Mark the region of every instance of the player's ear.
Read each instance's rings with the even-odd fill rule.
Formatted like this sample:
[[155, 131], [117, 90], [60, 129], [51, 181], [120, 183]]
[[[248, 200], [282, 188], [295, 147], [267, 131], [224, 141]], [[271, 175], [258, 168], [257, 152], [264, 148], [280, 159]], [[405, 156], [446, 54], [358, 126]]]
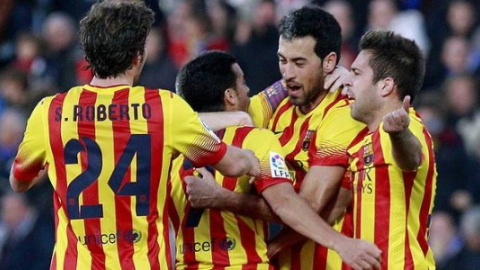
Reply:
[[136, 66], [141, 64], [143, 61], [143, 57], [145, 56], [139, 53], [137, 53], [137, 54], [132, 60], [132, 66]]
[[224, 92], [224, 101], [226, 106], [230, 105], [231, 106], [235, 106], [237, 102], [236, 97], [236, 92], [231, 88], [227, 88]]
[[395, 83], [393, 78], [389, 77], [385, 78], [386, 79], [381, 80], [382, 85], [381, 90], [381, 96], [387, 96], [391, 94], [395, 88]]
[[323, 71], [328, 74], [329, 73], [331, 73], [335, 68], [337, 64], [337, 55], [335, 52], [331, 52], [326, 56], [324, 57], [322, 65]]

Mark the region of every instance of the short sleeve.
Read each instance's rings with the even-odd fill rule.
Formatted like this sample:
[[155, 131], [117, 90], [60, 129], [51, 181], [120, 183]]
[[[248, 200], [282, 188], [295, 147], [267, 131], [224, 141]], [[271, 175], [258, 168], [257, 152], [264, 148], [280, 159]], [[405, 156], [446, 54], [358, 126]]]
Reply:
[[250, 103], [248, 111], [256, 127], [261, 127], [266, 128], [273, 114], [282, 101], [288, 96], [286, 89], [281, 80], [279, 80], [265, 89], [261, 92], [250, 99]]
[[260, 192], [269, 187], [276, 184], [286, 182], [292, 183], [291, 177], [285, 162], [285, 158], [284, 152], [278, 140], [270, 130], [262, 129], [254, 129], [248, 136], [242, 147], [253, 151], [260, 162], [261, 171], [260, 176], [255, 179], [254, 184], [258, 192]]
[[175, 94], [171, 94], [172, 101], [172, 105], [170, 129], [173, 148], [183, 154], [189, 159], [191, 160], [196, 167], [202, 167], [206, 165], [217, 164], [223, 157], [227, 150], [226, 144], [222, 142], [206, 124], [201, 121], [197, 114], [193, 110], [182, 98]]
[[348, 167], [348, 159], [347, 148], [354, 139], [365, 127], [365, 125], [353, 119], [350, 114], [350, 109], [348, 105], [337, 108], [323, 120], [322, 125], [318, 128], [314, 138], [315, 143], [309, 148], [309, 162], [310, 166], [339, 166]]
[[29, 117], [23, 139], [19, 147], [13, 166], [13, 174], [16, 179], [20, 181], [28, 181], [34, 179], [45, 165], [46, 163], [46, 151], [47, 147], [46, 142], [46, 130], [47, 124], [44, 120], [44, 115], [45, 107], [47, 102], [43, 98], [36, 106]]

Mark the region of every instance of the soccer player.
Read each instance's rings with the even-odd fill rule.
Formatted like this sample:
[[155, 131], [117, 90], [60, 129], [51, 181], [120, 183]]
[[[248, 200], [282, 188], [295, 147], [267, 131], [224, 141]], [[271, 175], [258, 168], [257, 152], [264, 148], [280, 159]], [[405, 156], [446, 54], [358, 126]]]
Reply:
[[[330, 92], [324, 88], [325, 77], [335, 69], [338, 62], [341, 43], [340, 27], [332, 15], [315, 6], [306, 6], [289, 14], [281, 22], [279, 28], [280, 35], [278, 53], [280, 70], [284, 78], [257, 96], [252, 97], [249, 107], [249, 112], [256, 124], [270, 129], [276, 134], [286, 155], [286, 163], [295, 182], [295, 189], [320, 213], [326, 218], [336, 201], [340, 186], [344, 182], [344, 177], [348, 164], [347, 147], [365, 126], [350, 116], [349, 101], [338, 91]], [[371, 256], [377, 249], [372, 246], [361, 248], [354, 243], [346, 244], [348, 237], [341, 237], [339, 241], [330, 242], [326, 237], [322, 247], [309, 239], [291, 248], [286, 246], [303, 239], [296, 234], [285, 232], [273, 244], [274, 253], [281, 249], [286, 249], [278, 256], [281, 269], [341, 269], [343, 261], [357, 269], [373, 267], [378, 264], [377, 258]], [[210, 200], [205, 200], [197, 206], [210, 207], [217, 205], [227, 210], [247, 209], [251, 212], [268, 208], [260, 206], [266, 203], [257, 197], [252, 196], [248, 199], [226, 200], [191, 189], [191, 199], [211, 196]], [[351, 223], [344, 225], [339, 221], [335, 228], [348, 236]], [[309, 152], [321, 157], [310, 167], [309, 160]], [[288, 94], [288, 99], [278, 101], [282, 90]], [[267, 218], [272, 214], [264, 213], [250, 213]], [[232, 204], [237, 201], [249, 204], [241, 206]], [[247, 194], [235, 194], [246, 198]], [[362, 255], [353, 256], [357, 252]]]
[[391, 32], [381, 31], [373, 31], [365, 34], [360, 41], [360, 52], [352, 65], [351, 71], [345, 82], [348, 95], [356, 101], [350, 104], [352, 117], [364, 123], [368, 126], [348, 149], [351, 160], [350, 169], [352, 173], [354, 198], [354, 237], [372, 241], [382, 250], [381, 269], [434, 269], [435, 265], [432, 253], [427, 241], [430, 218], [433, 206], [436, 183], [436, 172], [432, 140], [424, 124], [410, 104], [414, 99], [422, 86], [425, 68], [424, 58], [416, 43]]
[[11, 171], [10, 182], [13, 189], [18, 192], [26, 190], [36, 183], [42, 169], [47, 170], [49, 178], [54, 188], [54, 205], [56, 244], [51, 264], [51, 269], [169, 269], [171, 263], [168, 244], [167, 185], [173, 157], [182, 154], [189, 158], [197, 167], [213, 163], [216, 169], [226, 175], [259, 175], [259, 164], [252, 152], [226, 145], [202, 124], [198, 117], [184, 100], [169, 91], [131, 86], [137, 81], [146, 57], [145, 42], [153, 20], [153, 12], [140, 1], [107, 0], [94, 5], [85, 18], [81, 22], [80, 36], [87, 60], [95, 76], [89, 84], [72, 88], [68, 92], [44, 98], [36, 107], [30, 116], [24, 137]]
[[[177, 245], [177, 269], [214, 269], [228, 267], [236, 267], [246, 269], [269, 269], [265, 239], [267, 235], [265, 223], [261, 220], [218, 209], [195, 209], [187, 202], [183, 181], [202, 186], [215, 196], [225, 196], [228, 202], [228, 193], [223, 193], [219, 187], [241, 193], [260, 193], [283, 222], [303, 234], [319, 242], [323, 242], [330, 235], [324, 231], [333, 231], [294, 190], [283, 157], [283, 150], [279, 142], [271, 131], [247, 126], [230, 126], [217, 132], [224, 142], [254, 151], [261, 164], [261, 175], [254, 180], [254, 188], [249, 183], [249, 177], [245, 176], [237, 178], [227, 177], [215, 172], [216, 185], [205, 185], [206, 182], [186, 177], [194, 169], [188, 159], [175, 160], [176, 164], [180, 163], [179, 175], [175, 173], [172, 182], [172, 196], [178, 218], [173, 218], [174, 227], [178, 230]], [[245, 83], [243, 72], [233, 56], [223, 52], [213, 51], [204, 54], [191, 61], [178, 73], [177, 90], [197, 112], [206, 112], [247, 110], [249, 89]]]

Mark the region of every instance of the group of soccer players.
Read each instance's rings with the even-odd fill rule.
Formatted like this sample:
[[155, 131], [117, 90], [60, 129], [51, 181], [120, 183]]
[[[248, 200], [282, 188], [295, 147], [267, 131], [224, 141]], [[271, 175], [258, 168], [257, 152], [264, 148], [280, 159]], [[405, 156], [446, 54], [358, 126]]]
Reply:
[[[95, 77], [89, 84], [72, 88], [68, 92], [44, 98], [32, 112], [11, 173], [10, 181], [14, 191], [28, 190], [46, 171], [54, 188], [54, 205], [56, 244], [52, 259], [51, 269], [300, 269], [434, 269], [433, 256], [427, 242], [429, 217], [433, 207], [436, 173], [431, 139], [421, 120], [410, 105], [422, 85], [425, 66], [421, 52], [414, 42], [389, 32], [373, 31], [364, 35], [360, 43], [361, 51], [348, 73], [337, 66], [340, 55], [341, 30], [333, 16], [317, 7], [307, 6], [292, 12], [281, 20], [278, 54], [282, 79], [250, 99], [242, 70], [233, 56], [223, 52], [206, 52], [184, 66], [177, 76], [177, 95], [169, 91], [134, 86], [146, 59], [145, 41], [153, 20], [153, 13], [141, 1], [107, 0], [94, 5], [81, 23], [80, 36], [85, 55]], [[267, 245], [268, 221], [282, 222], [285, 228]], [[248, 111], [255, 126], [238, 126], [238, 120], [229, 112]], [[176, 232], [176, 263], [171, 262], [169, 240], [169, 220]], [[344, 84], [344, 94], [337, 88], [339, 83]], [[100, 117], [100, 111], [109, 117]]]

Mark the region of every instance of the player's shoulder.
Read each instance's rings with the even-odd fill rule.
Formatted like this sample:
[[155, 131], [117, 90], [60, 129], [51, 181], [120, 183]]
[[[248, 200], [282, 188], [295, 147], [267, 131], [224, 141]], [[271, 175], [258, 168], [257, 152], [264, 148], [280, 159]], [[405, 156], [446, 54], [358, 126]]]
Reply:
[[241, 136], [250, 140], [254, 140], [254, 141], [266, 143], [270, 141], [271, 140], [277, 140], [277, 139], [275, 135], [271, 130], [264, 128], [257, 127], [251, 126], [230, 126], [225, 129], [236, 134], [236, 136]]
[[425, 129], [425, 125], [419, 114], [417, 113], [413, 107], [411, 107], [409, 111], [410, 123], [409, 127], [412, 132], [418, 134], [423, 133], [424, 129]]

